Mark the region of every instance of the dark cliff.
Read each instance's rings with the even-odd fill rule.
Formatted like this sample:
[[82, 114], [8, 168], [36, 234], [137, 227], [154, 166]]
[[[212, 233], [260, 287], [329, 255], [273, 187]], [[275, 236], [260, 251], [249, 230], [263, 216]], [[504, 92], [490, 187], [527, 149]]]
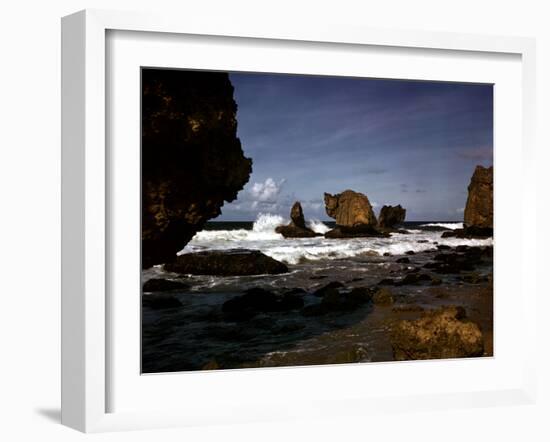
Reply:
[[237, 137], [236, 104], [233, 98], [233, 87], [226, 73], [173, 70], [143, 69], [142, 74], [142, 264], [144, 268], [157, 264], [172, 261], [176, 255], [204, 225], [208, 220], [218, 216], [225, 201], [232, 202], [248, 180], [252, 170], [252, 160], [244, 156], [240, 141]]

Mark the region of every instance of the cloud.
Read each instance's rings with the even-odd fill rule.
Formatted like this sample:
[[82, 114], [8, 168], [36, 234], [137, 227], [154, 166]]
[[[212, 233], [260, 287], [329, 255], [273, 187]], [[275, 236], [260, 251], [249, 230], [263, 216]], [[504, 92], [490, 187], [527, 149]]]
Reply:
[[255, 182], [252, 186], [249, 192], [254, 202], [262, 202], [273, 203], [277, 202], [278, 197], [280, 193], [282, 187], [286, 180], [284, 178], [277, 183], [273, 178], [269, 177], [262, 183]]
[[465, 209], [463, 208], [457, 208], [456, 211], [456, 213], [463, 213]]
[[424, 189], [416, 189], [416, 191], [414, 192], [419, 193], [424, 193], [428, 192]]

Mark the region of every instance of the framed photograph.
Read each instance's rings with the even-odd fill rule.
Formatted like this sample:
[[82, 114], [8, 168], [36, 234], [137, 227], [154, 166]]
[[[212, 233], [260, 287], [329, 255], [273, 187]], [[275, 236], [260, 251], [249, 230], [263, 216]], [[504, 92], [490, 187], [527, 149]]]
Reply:
[[534, 43], [531, 39], [319, 26], [295, 27], [265, 23], [212, 23], [199, 17], [186, 21], [148, 15], [84, 10], [63, 19], [62, 356], [62, 423], [85, 432], [345, 415], [364, 415], [376, 410], [397, 411], [531, 403], [536, 391], [534, 349], [536, 289], [529, 264], [536, 241], [525, 220], [535, 217], [529, 194], [534, 179], [526, 172], [517, 186], [517, 171], [527, 172], [533, 159]]

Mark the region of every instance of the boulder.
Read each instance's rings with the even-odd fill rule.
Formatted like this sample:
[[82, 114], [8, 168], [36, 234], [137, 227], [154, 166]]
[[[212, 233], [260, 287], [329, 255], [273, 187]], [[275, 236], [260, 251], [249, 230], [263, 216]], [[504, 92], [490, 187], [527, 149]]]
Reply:
[[169, 280], [160, 278], [153, 278], [143, 283], [143, 292], [157, 292], [177, 290], [184, 290], [189, 289], [189, 285], [178, 281]]
[[405, 221], [406, 211], [401, 205], [394, 206], [390, 206], [384, 205], [381, 209], [379, 215], [378, 222], [378, 226], [384, 228], [392, 228], [396, 225], [401, 224]]
[[288, 272], [288, 267], [284, 264], [256, 250], [249, 250], [235, 249], [237, 250], [215, 251], [211, 251], [183, 254], [177, 257], [175, 261], [164, 265], [165, 270], [182, 274], [202, 275], [225, 276], [239, 276], [269, 274], [279, 274]]
[[233, 97], [233, 88], [227, 73], [184, 70], [158, 69], [142, 69], [142, 80], [142, 264], [143, 268], [172, 261], [176, 255], [209, 220], [220, 215], [222, 204], [235, 200], [238, 193], [248, 181], [252, 170], [252, 160], [245, 157], [237, 133], [237, 105]]
[[474, 227], [480, 229], [493, 229], [493, 167], [486, 168], [478, 165], [475, 170], [468, 188], [468, 196], [464, 213], [464, 224], [465, 228]]
[[377, 221], [371, 205], [366, 195], [351, 190], [347, 190], [339, 194], [333, 195], [326, 193], [324, 195], [325, 206], [327, 215], [336, 220], [337, 226], [349, 227], [364, 226], [376, 227]]
[[280, 226], [276, 227], [275, 232], [282, 234], [286, 238], [303, 238], [319, 236], [321, 235], [306, 227], [302, 208], [300, 202], [296, 201], [291, 209], [290, 215], [291, 219], [291, 223], [286, 226]]
[[459, 306], [447, 306], [424, 314], [420, 319], [412, 321], [401, 321], [393, 328], [391, 337], [394, 360], [438, 359], [449, 358], [474, 357], [482, 356], [484, 351], [483, 336], [478, 325], [466, 319], [466, 314], [464, 308]]

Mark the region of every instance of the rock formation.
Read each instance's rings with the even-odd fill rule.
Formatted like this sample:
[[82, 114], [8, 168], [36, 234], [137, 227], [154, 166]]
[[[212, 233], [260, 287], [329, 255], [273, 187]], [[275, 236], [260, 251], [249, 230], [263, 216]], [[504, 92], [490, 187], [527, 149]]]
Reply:
[[240, 276], [288, 273], [288, 267], [284, 264], [256, 250], [250, 250], [234, 249], [236, 250], [218, 251], [208, 251], [184, 254], [177, 256], [176, 260], [164, 265], [165, 270], [181, 274], [224, 276]]
[[327, 215], [335, 219], [338, 226], [348, 227], [365, 226], [376, 227], [377, 221], [371, 205], [366, 195], [351, 190], [347, 190], [340, 194], [332, 195], [328, 193], [324, 193], [324, 198]]
[[336, 227], [325, 234], [325, 238], [343, 238], [366, 237], [383, 237], [389, 235], [376, 229], [377, 221], [371, 205], [366, 195], [350, 190], [346, 190], [340, 194], [332, 195], [328, 193], [324, 193], [325, 208], [328, 215], [336, 220]]
[[436, 359], [468, 357], [475, 357], [482, 356], [484, 352], [484, 346], [482, 333], [478, 325], [465, 319], [466, 315], [464, 307], [448, 306], [424, 314], [420, 319], [413, 321], [404, 320], [397, 323], [392, 332], [392, 344], [394, 360]]
[[220, 209], [225, 201], [233, 201], [248, 180], [252, 169], [252, 161], [244, 156], [240, 141], [237, 137], [236, 104], [233, 98], [233, 87], [226, 73], [152, 69], [143, 69], [142, 74], [142, 264], [144, 268], [174, 260], [176, 253], [184, 247], [197, 231], [201, 230], [207, 221], [220, 215]]
[[484, 229], [493, 229], [493, 167], [486, 168], [478, 165], [473, 173], [470, 184], [468, 187], [468, 196], [464, 214], [464, 225], [466, 228], [473, 227]]
[[401, 224], [405, 221], [406, 211], [401, 205], [394, 206], [390, 206], [384, 205], [381, 209], [379, 215], [378, 222], [378, 226], [384, 228], [392, 228], [396, 225]]
[[493, 235], [493, 166], [486, 168], [482, 166], [478, 165], [473, 174], [468, 189], [468, 196], [464, 213], [464, 228], [451, 231], [444, 232], [441, 237], [478, 238], [486, 238]]
[[282, 234], [286, 238], [294, 238], [313, 237], [321, 235], [316, 233], [312, 230], [306, 227], [305, 220], [300, 202], [296, 201], [291, 209], [290, 215], [291, 219], [291, 223], [285, 226], [279, 226], [274, 230], [278, 233]]

